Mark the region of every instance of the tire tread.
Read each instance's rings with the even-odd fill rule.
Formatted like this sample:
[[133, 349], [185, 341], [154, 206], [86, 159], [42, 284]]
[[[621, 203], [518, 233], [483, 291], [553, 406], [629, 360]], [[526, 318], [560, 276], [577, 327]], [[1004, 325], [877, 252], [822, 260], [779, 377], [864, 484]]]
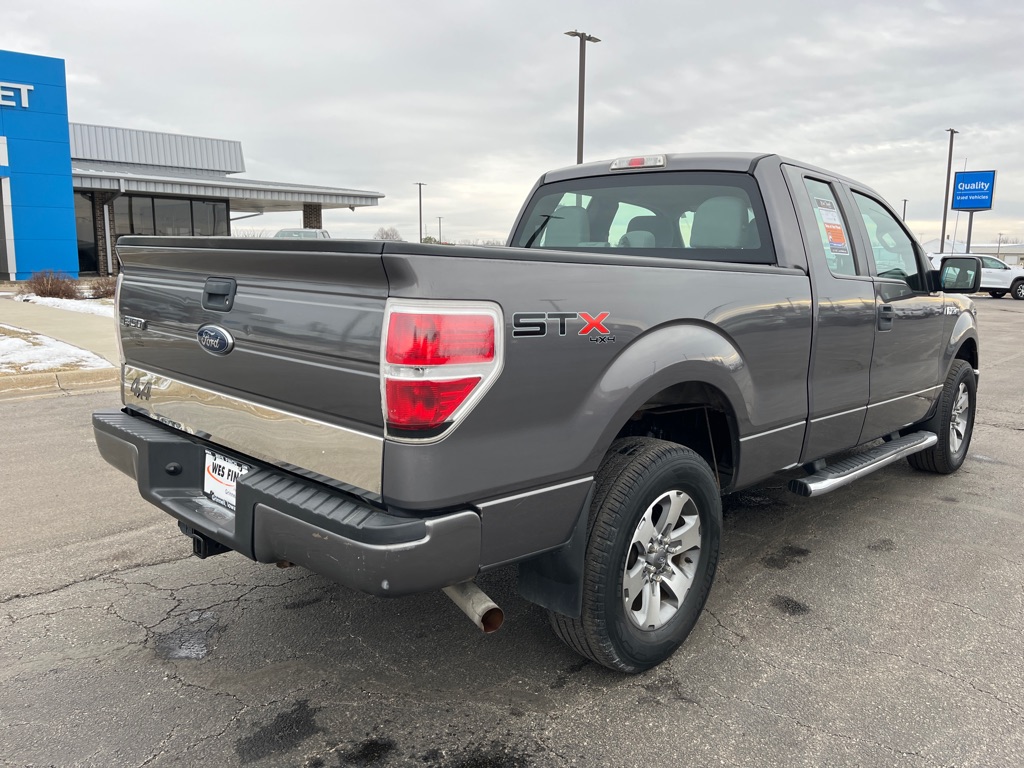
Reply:
[[[949, 435], [948, 415], [951, 411], [957, 388], [956, 385], [961, 379], [962, 372], [966, 369], [970, 369], [970, 364], [963, 360], [958, 359], [953, 361], [946, 379], [934, 416], [920, 425], [923, 430], [935, 432], [940, 440], [932, 447], [907, 456], [907, 461], [913, 469], [939, 474], [950, 474], [956, 471], [962, 463], [954, 466], [947, 450]], [[977, 396], [972, 393], [972, 399]], [[973, 431], [973, 420], [971, 425]]]
[[[683, 457], [699, 471], [705, 474], [709, 482], [717, 486], [712, 470], [697, 453], [681, 445], [651, 438], [633, 437], [620, 440], [613, 444], [598, 470], [598, 482], [588, 522], [587, 562], [607, 562], [612, 555], [617, 529], [613, 522], [620, 516], [616, 513], [629, 505], [630, 491], [640, 485], [660, 460], [668, 459], [674, 455]], [[551, 625], [556, 635], [568, 646], [579, 654], [611, 669], [632, 673], [646, 669], [619, 657], [609, 637], [605, 619], [600, 608], [606, 598], [606, 587], [597, 569], [587, 568], [584, 575], [583, 606], [580, 618], [575, 619], [549, 611]], [[717, 565], [718, 551], [708, 552], [709, 565], [704, 583], [691, 585], [707, 593]]]

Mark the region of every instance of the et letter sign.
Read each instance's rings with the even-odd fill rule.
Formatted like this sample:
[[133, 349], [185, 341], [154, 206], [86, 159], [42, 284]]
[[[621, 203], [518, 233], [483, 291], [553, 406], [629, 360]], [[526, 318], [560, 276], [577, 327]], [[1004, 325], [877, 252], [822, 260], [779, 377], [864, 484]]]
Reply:
[[986, 171], [970, 171], [956, 172], [953, 187], [952, 210], [965, 211], [977, 211], [988, 210], [992, 208], [996, 171], [990, 170]]

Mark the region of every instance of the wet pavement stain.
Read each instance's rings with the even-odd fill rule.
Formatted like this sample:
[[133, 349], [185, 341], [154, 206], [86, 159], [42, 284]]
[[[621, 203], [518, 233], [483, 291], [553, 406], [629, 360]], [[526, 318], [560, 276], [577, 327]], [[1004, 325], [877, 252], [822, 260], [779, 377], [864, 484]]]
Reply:
[[673, 676], [669, 675], [640, 686], [645, 693], [637, 697], [637, 705], [660, 707], [672, 702], [688, 704], [698, 704], [697, 700], [689, 696], [678, 679]]
[[297, 610], [323, 602], [324, 598], [322, 595], [318, 597], [306, 598], [297, 600], [284, 604], [284, 609], [289, 610]]
[[386, 759], [396, 748], [395, 742], [388, 738], [372, 738], [364, 741], [347, 751], [339, 754], [339, 765], [368, 766], [382, 765]]
[[803, 615], [809, 613], [811, 609], [808, 605], [791, 597], [782, 595], [776, 595], [770, 600], [771, 605], [783, 613], [792, 616]]
[[874, 551], [883, 551], [888, 552], [895, 551], [897, 547], [894, 541], [888, 538], [882, 538], [867, 545], [867, 549]]
[[187, 618], [187, 623], [165, 634], [158, 635], [155, 640], [155, 648], [158, 655], [162, 658], [170, 660], [200, 660], [207, 656], [215, 634], [218, 630], [217, 615], [211, 611], [192, 611]]
[[288, 712], [279, 713], [270, 724], [261, 726], [250, 735], [236, 740], [235, 750], [242, 764], [248, 764], [278, 753], [291, 751], [304, 741], [322, 730], [316, 723], [315, 716], [320, 708], [311, 708], [307, 700], [301, 700], [296, 702]]
[[572, 665], [565, 671], [560, 673], [555, 680], [550, 685], [550, 689], [561, 689], [568, 683], [571, 678], [583, 670], [590, 662], [586, 660], [582, 660]]
[[985, 463], [1010, 466], [1007, 462], [1003, 461], [984, 455], [976, 453], [969, 453], [966, 459]]
[[445, 768], [530, 768], [534, 763], [528, 754], [520, 748], [509, 745], [499, 741], [493, 741], [487, 746], [473, 748], [445, 762], [436, 764]]
[[790, 545], [785, 545], [775, 552], [764, 557], [761, 562], [765, 567], [778, 570], [783, 570], [787, 568], [792, 564], [799, 561], [804, 557], [810, 554], [810, 550], [803, 548]]

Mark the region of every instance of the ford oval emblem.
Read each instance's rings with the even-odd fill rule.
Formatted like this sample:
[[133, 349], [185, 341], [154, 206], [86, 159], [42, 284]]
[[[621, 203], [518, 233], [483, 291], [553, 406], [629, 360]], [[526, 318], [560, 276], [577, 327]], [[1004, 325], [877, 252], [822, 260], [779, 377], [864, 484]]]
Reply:
[[231, 334], [225, 329], [215, 325], [206, 325], [199, 328], [197, 335], [197, 339], [201, 347], [206, 351], [212, 354], [219, 355], [226, 355], [234, 348], [234, 340]]

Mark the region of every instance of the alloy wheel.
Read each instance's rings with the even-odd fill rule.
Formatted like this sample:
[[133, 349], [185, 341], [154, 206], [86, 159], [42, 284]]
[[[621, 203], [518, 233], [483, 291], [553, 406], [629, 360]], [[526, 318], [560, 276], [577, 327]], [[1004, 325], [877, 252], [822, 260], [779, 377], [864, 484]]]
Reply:
[[649, 631], [661, 628], [676, 614], [692, 584], [700, 555], [701, 537], [699, 514], [694, 500], [682, 490], [669, 490], [659, 496], [646, 510], [637, 524], [627, 554], [622, 579], [622, 597], [626, 613], [637, 627]]
[[951, 453], [955, 455], [959, 452], [967, 433], [969, 417], [970, 396], [965, 384], [962, 381], [959, 385], [950, 418], [950, 426], [949, 445]]

